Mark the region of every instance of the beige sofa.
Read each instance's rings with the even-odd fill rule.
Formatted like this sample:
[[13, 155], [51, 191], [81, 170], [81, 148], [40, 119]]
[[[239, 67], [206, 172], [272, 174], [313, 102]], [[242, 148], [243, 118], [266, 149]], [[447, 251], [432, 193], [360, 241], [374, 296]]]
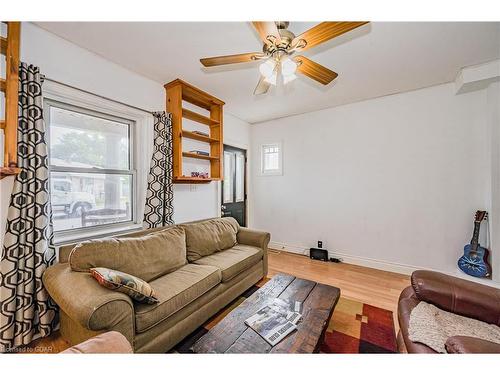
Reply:
[[[46, 270], [43, 276], [44, 285], [53, 299], [60, 306], [61, 333], [73, 346], [106, 331], [118, 331], [128, 339], [136, 352], [166, 352], [267, 274], [267, 248], [270, 238], [269, 233], [256, 231], [241, 227], [231, 218], [222, 218], [183, 224], [176, 226], [145, 230], [106, 240], [87, 241], [81, 244], [62, 246], [59, 251], [59, 262]], [[125, 294], [104, 288], [88, 273], [88, 267], [108, 267], [141, 276], [155, 289], [159, 303], [152, 305], [135, 302]], [[149, 257], [137, 257], [138, 249]], [[164, 241], [165, 246], [158, 247], [158, 241]], [[172, 261], [177, 263], [172, 270]], [[151, 242], [154, 235], [156, 242]]]

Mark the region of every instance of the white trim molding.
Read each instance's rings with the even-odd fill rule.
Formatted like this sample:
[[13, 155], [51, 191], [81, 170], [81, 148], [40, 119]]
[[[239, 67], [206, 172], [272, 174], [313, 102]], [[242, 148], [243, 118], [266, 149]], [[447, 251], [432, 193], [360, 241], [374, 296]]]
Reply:
[[487, 87], [492, 83], [500, 81], [500, 58], [486, 63], [465, 67], [460, 70], [455, 80], [455, 84], [456, 94], [464, 93], [483, 89]]

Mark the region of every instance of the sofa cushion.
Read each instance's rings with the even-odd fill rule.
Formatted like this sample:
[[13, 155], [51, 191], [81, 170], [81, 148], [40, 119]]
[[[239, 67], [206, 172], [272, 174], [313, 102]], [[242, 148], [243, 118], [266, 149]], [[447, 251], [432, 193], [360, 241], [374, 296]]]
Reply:
[[226, 249], [230, 248], [236, 244], [236, 235], [239, 229], [239, 225], [233, 217], [226, 218], [217, 218], [195, 223], [180, 225], [186, 230], [186, 236], [187, 258], [189, 262], [193, 262], [201, 258]]
[[136, 304], [135, 308], [136, 322], [136, 330], [138, 333], [143, 332], [158, 323], [166, 319], [192, 302], [221, 282], [221, 273], [219, 269], [215, 267], [203, 265], [188, 264], [175, 271], [159, 278], [150, 283], [156, 292], [156, 296], [159, 301], [156, 305]]
[[133, 299], [139, 302], [144, 302], [149, 304], [153, 304], [158, 302], [155, 296], [154, 290], [148, 283], [141, 279], [132, 275], [107, 268], [98, 267], [90, 269], [91, 274], [97, 281], [100, 285], [106, 288], [124, 293], [128, 295]]
[[260, 261], [263, 256], [263, 250], [260, 248], [252, 246], [238, 244], [231, 248], [200, 259], [194, 262], [196, 264], [213, 266], [221, 269], [222, 283], [230, 280], [237, 275]]
[[186, 264], [186, 256], [185, 233], [183, 228], [174, 227], [152, 234], [134, 238], [109, 238], [86, 241], [76, 245], [70, 254], [69, 261], [72, 270], [82, 272], [89, 272], [90, 268], [104, 267], [123, 272], [141, 278], [147, 282], [173, 271]]

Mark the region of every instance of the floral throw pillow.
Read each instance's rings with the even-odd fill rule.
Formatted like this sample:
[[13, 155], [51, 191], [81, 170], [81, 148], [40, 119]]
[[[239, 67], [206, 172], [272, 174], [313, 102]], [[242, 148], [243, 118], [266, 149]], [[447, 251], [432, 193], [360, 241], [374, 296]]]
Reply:
[[150, 304], [154, 304], [158, 302], [153, 289], [148, 283], [141, 279], [132, 275], [107, 268], [99, 267], [90, 269], [91, 274], [97, 281], [101, 285], [109, 289], [118, 291], [126, 294], [136, 301]]

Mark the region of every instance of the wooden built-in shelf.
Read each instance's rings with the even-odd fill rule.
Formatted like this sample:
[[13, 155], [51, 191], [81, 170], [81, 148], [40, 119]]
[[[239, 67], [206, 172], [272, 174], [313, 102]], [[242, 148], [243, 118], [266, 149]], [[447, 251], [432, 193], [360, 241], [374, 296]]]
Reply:
[[182, 135], [183, 137], [193, 139], [199, 141], [208, 143], [219, 142], [219, 140], [217, 139], [206, 136], [199, 134], [186, 130], [182, 130]]
[[4, 155], [4, 165], [0, 165], [0, 178], [20, 172], [15, 167], [17, 164], [17, 139], [18, 117], [18, 88], [19, 72], [20, 32], [21, 25], [20, 22], [9, 22], [1, 21], [7, 25], [7, 33], [6, 37], [0, 37], [0, 53], [6, 57], [6, 76], [0, 78], [0, 91], [5, 93], [5, 118], [0, 120], [0, 127], [4, 132], [4, 149], [0, 150]]
[[219, 160], [219, 157], [210, 156], [197, 154], [195, 153], [188, 152], [184, 152], [181, 154], [185, 157], [193, 158], [197, 159], [208, 160]]
[[217, 180], [218, 179], [206, 178], [195, 177], [185, 176], [181, 176], [173, 179], [173, 182], [176, 183], [209, 183], [209, 182]]
[[[222, 180], [223, 176], [222, 162], [223, 144], [223, 108], [224, 102], [217, 98], [179, 79], [177, 79], [165, 85], [167, 100], [167, 111], [172, 114], [173, 142], [173, 183], [207, 183], [213, 181]], [[205, 178], [186, 176], [183, 173], [183, 158], [192, 158], [210, 161], [210, 178]], [[203, 142], [208, 143], [210, 148], [209, 156], [183, 151], [183, 138], [188, 138]], [[209, 137], [183, 129], [182, 123], [184, 118], [209, 127]], [[209, 116], [205, 116], [201, 114], [183, 107], [183, 101], [204, 109], [209, 112]]]
[[183, 108], [182, 111], [182, 117], [196, 122], [210, 126], [219, 124], [219, 121], [202, 115], [196, 112]]
[[0, 51], [2, 54], [6, 54], [7, 48], [7, 38], [1, 37], [0, 38]]
[[16, 175], [20, 173], [21, 169], [19, 168], [0, 167], [0, 180], [6, 177]]

